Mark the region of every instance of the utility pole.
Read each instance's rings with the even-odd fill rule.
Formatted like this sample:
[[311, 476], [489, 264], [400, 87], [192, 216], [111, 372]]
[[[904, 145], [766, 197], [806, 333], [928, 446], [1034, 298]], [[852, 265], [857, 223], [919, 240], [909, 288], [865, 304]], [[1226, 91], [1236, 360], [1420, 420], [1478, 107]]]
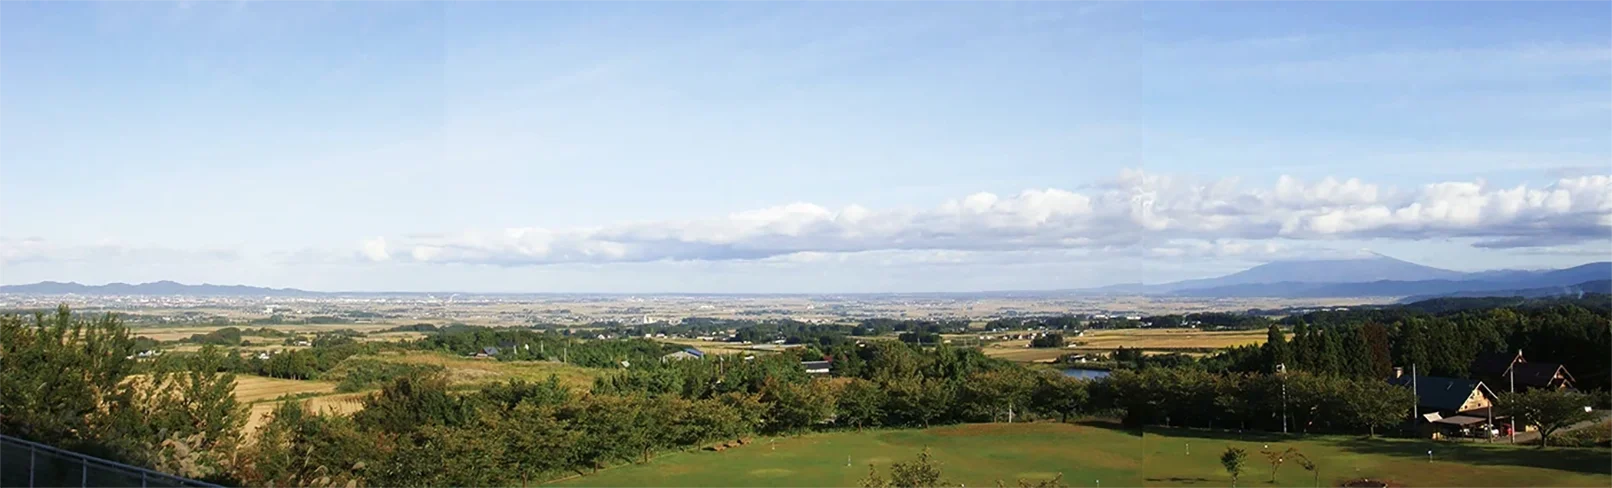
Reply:
[[1288, 425], [1288, 416], [1287, 407], [1288, 399], [1285, 380], [1285, 364], [1281, 364], [1279, 368], [1282, 372], [1281, 374], [1282, 402], [1282, 421], [1283, 433], [1287, 434], [1289, 430]]
[[[1515, 432], [1517, 428], [1517, 420], [1515, 416], [1515, 412], [1508, 408], [1508, 413], [1510, 416], [1509, 440], [1511, 444], [1515, 444]], [[1508, 368], [1509, 389], [1511, 394], [1515, 394], [1515, 369], [1516, 359], [1514, 358]], [[1519, 348], [1518, 356], [1521, 356], [1522, 352]]]
[[1417, 385], [1416, 363], [1413, 363], [1412, 368], [1412, 380], [1413, 402], [1413, 424], [1420, 418], [1419, 411], [1419, 399], [1416, 385]]

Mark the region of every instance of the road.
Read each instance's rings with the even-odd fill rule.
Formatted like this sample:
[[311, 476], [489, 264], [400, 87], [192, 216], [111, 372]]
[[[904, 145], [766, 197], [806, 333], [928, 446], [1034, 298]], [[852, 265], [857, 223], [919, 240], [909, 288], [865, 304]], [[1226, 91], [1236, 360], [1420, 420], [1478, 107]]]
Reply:
[[[1612, 416], [1612, 411], [1601, 411], [1596, 419], [1578, 423], [1558, 431], [1557, 434], [1561, 433], [1590, 427], [1599, 423]], [[1526, 444], [1538, 441], [1540, 434], [1537, 430], [1528, 432], [1518, 432], [1515, 437], [1515, 443], [1520, 444]]]

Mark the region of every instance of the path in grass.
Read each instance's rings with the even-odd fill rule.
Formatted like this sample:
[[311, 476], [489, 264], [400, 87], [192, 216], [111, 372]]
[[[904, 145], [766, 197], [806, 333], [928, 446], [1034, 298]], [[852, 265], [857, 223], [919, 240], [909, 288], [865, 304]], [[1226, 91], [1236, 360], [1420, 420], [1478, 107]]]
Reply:
[[993, 487], [998, 479], [1014, 487], [1018, 478], [1048, 479], [1062, 472], [1070, 486], [1089, 485], [1100, 479], [1107, 486], [1138, 486], [1142, 481], [1138, 477], [1140, 437], [1113, 430], [1080, 425], [1043, 423], [1039, 424], [977, 424], [918, 430], [891, 430], [818, 434], [776, 439], [776, 448], [765, 437], [750, 445], [721, 452], [702, 451], [665, 454], [645, 464], [623, 466], [559, 483], [568, 486], [857, 486], [873, 463], [885, 477], [892, 462], [912, 461], [926, 446], [941, 464], [945, 480], [977, 487]]

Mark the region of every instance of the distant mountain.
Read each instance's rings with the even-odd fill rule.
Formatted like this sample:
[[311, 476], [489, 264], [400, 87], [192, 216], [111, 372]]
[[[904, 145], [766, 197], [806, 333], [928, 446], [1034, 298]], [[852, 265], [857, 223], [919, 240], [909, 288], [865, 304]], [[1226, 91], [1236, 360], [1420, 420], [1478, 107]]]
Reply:
[[1087, 291], [1110, 294], [1123, 293], [1199, 297], [1254, 297], [1309, 298], [1379, 296], [1409, 296], [1422, 298], [1444, 296], [1513, 296], [1500, 294], [1521, 293], [1515, 296], [1549, 296], [1555, 289], [1569, 294], [1587, 284], [1593, 291], [1595, 282], [1612, 279], [1612, 262], [1592, 263], [1565, 269], [1532, 271], [1508, 270], [1465, 273], [1420, 265], [1380, 255], [1361, 258], [1289, 261], [1269, 263], [1227, 276], [1154, 285], [1119, 285]]
[[1581, 296], [1589, 294], [1612, 294], [1612, 279], [1603, 279], [1590, 281], [1568, 286], [1558, 286], [1535, 288], [1484, 291], [1480, 290], [1466, 291], [1435, 295], [1414, 296], [1403, 299], [1399, 303], [1412, 303], [1437, 298], [1505, 297], [1534, 298], [1559, 297], [1563, 296], [1572, 297]]
[[1248, 285], [1270, 285], [1302, 283], [1346, 283], [1384, 281], [1409, 281], [1459, 279], [1464, 273], [1421, 265], [1381, 255], [1374, 254], [1367, 257], [1346, 259], [1303, 260], [1281, 261], [1260, 265], [1238, 273], [1216, 278], [1182, 281], [1159, 286], [1157, 290], [1167, 292], [1187, 290], [1197, 290]]
[[311, 295], [317, 293], [288, 288], [267, 288], [237, 285], [188, 285], [166, 280], [156, 282], [139, 284], [113, 283], [102, 285], [85, 285], [74, 282], [67, 283], [48, 281], [23, 285], [0, 285], [0, 293], [21, 294], [56, 295], [74, 294], [81, 295], [179, 295], [202, 296], [280, 296]]

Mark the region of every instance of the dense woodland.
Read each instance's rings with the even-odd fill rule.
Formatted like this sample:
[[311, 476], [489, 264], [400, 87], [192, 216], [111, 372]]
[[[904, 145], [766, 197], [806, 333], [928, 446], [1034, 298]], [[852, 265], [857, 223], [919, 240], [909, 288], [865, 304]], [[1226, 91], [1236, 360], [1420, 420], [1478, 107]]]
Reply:
[[[1392, 434], [1410, 417], [1411, 394], [1384, 382], [1387, 368], [1416, 361], [1429, 374], [1463, 375], [1473, 354], [1524, 348], [1531, 359], [1567, 362], [1583, 388], [1604, 390], [1609, 315], [1575, 302], [1493, 308], [1390, 309], [1301, 315], [1284, 319], [1290, 330], [1266, 322], [1272, 341], [1265, 346], [1233, 348], [1200, 360], [1182, 355], [1150, 356], [1124, 349], [1111, 357], [1120, 367], [1104, 380], [1086, 381], [985, 356], [979, 349], [861, 337], [801, 324], [778, 324], [757, 337], [817, 333], [803, 347], [776, 354], [728, 355], [664, 362], [659, 357], [676, 347], [641, 339], [582, 340], [552, 331], [458, 327], [428, 330], [425, 338], [400, 344], [360, 343], [347, 333], [320, 334], [311, 347], [258, 360], [209, 348], [138, 363], [136, 342], [116, 317], [75, 317], [64, 308], [54, 315], [5, 316], [0, 326], [0, 432], [187, 476], [227, 483], [254, 485], [476, 486], [525, 484], [645, 460], [661, 452], [747, 438], [830, 429], [908, 428], [965, 422], [1066, 421], [1084, 417], [1116, 418], [1131, 426], [1156, 425], [1282, 431], [1299, 433]], [[489, 346], [501, 349], [495, 360], [557, 360], [607, 371], [585, 392], [558, 383], [511, 381], [468, 392], [452, 388], [437, 368], [405, 368], [371, 358], [386, 347], [471, 355]], [[364, 409], [350, 416], [309, 413], [293, 400], [283, 403], [247, 443], [246, 410], [231, 395], [236, 371], [290, 378], [340, 378], [346, 390], [378, 389], [364, 399]], [[1507, 395], [1503, 405], [1542, 425], [1574, 421], [1571, 410], [1589, 400], [1578, 394], [1538, 393], [1530, 397]], [[951, 325], [893, 322], [862, 325], [907, 334], [932, 334]], [[832, 379], [807, 375], [800, 360], [832, 359]], [[1276, 364], [1288, 364], [1289, 374], [1271, 374]]]

